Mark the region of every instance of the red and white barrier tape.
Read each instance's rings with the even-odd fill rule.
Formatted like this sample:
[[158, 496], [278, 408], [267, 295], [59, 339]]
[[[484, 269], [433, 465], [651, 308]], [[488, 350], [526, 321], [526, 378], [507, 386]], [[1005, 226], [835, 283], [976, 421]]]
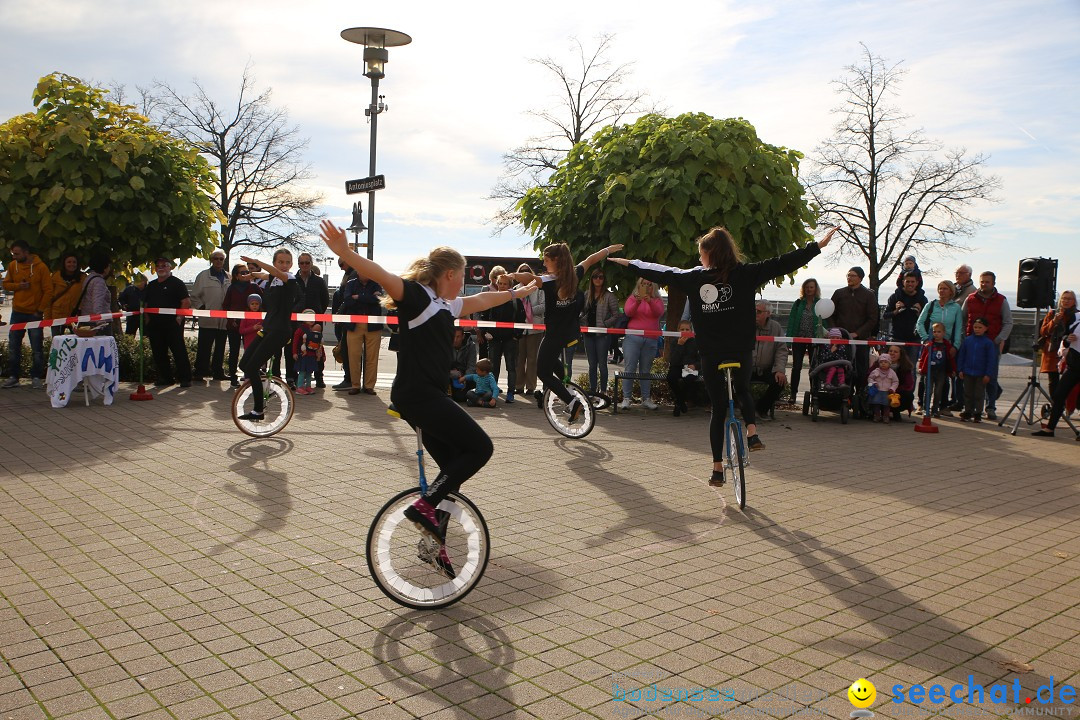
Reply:
[[[324, 313], [293, 313], [290, 318], [295, 321], [346, 323], [360, 322], [373, 324], [398, 325], [398, 317], [392, 316], [347, 315]], [[757, 336], [756, 341], [773, 342], [793, 342], [811, 344], [852, 345], [866, 345], [873, 346], [896, 345], [919, 347], [921, 343], [907, 343], [879, 340], [858, 340], [777, 336]], [[148, 314], [236, 319], [259, 319], [265, 316], [262, 312], [155, 308], [145, 308], [144, 312]], [[70, 324], [80, 322], [93, 322], [134, 315], [138, 312], [123, 312], [80, 316], [61, 319], [12, 324], [8, 330], [19, 330]], [[695, 337], [693, 332], [586, 327], [581, 327], [580, 332], [589, 334], [630, 335], [649, 337]], [[455, 323], [461, 327], [538, 330], [543, 331], [547, 326], [540, 324], [458, 319]]]

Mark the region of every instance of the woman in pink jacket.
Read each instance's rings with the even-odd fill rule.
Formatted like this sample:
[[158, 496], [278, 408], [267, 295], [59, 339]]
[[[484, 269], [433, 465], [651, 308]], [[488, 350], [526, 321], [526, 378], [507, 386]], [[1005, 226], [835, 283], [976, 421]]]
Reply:
[[[640, 277], [634, 291], [625, 301], [624, 312], [629, 318], [628, 330], [660, 331], [660, 319], [664, 312], [664, 305], [655, 283]], [[649, 337], [627, 334], [623, 342], [623, 350], [625, 359], [624, 372], [631, 373], [650, 374], [652, 370], [652, 361], [657, 356], [658, 336]], [[640, 380], [643, 404], [646, 409], [654, 410], [660, 407], [651, 400], [651, 384], [649, 380]], [[630, 409], [633, 382], [622, 382], [623, 399], [619, 409]]]

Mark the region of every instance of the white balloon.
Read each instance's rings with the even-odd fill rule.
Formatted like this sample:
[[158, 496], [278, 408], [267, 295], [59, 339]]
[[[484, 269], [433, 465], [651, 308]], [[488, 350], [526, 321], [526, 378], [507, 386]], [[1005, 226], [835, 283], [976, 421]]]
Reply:
[[831, 317], [835, 310], [834, 302], [828, 298], [822, 298], [817, 301], [814, 308], [815, 312], [819, 318], [824, 319]]

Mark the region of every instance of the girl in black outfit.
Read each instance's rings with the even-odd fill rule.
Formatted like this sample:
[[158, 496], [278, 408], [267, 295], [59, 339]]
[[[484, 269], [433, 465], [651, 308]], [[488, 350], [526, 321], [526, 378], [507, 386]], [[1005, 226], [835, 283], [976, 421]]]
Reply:
[[[492, 442], [473, 418], [447, 395], [447, 371], [451, 367], [455, 318], [483, 311], [531, 293], [536, 286], [502, 292], [486, 292], [459, 298], [465, 275], [465, 260], [457, 251], [447, 247], [434, 248], [426, 258], [418, 259], [400, 278], [350, 249], [345, 232], [328, 221], [322, 221], [321, 236], [328, 248], [362, 276], [379, 284], [385, 293], [384, 305], [397, 308], [399, 333], [398, 367], [391, 393], [392, 404], [410, 426], [422, 430], [422, 443], [439, 468], [439, 473], [429, 485], [426, 494], [405, 511], [404, 515], [441, 543], [446, 539], [435, 510], [443, 499], [484, 466], [493, 452]], [[440, 566], [452, 575], [452, 569], [444, 547], [440, 553]]]
[[756, 334], [755, 297], [761, 286], [779, 276], [790, 273], [805, 265], [827, 245], [837, 228], [832, 228], [821, 241], [774, 258], [755, 263], [744, 263], [734, 240], [725, 228], [715, 227], [697, 240], [701, 266], [686, 270], [626, 258], [609, 258], [613, 262], [629, 267], [639, 275], [661, 285], [678, 287], [686, 293], [702, 363], [702, 372], [713, 406], [710, 434], [714, 465], [710, 484], [723, 484], [723, 423], [726, 416], [726, 383], [717, 365], [727, 362], [739, 362], [742, 366], [733, 373], [734, 390], [744, 418], [750, 451], [763, 449], [764, 445], [757, 435], [754, 399], [750, 391], [750, 379]]
[[579, 334], [581, 312], [584, 305], [584, 296], [578, 286], [588, 269], [611, 253], [622, 249], [623, 245], [613, 245], [592, 254], [581, 263], [575, 266], [568, 246], [564, 243], [556, 243], [544, 248], [543, 261], [547, 273], [539, 278], [528, 272], [507, 273], [517, 282], [540, 282], [545, 295], [545, 321], [546, 331], [537, 353], [537, 376], [545, 388], [551, 390], [568, 408], [571, 423], [576, 421], [583, 410], [569, 392], [556, 372], [561, 351]]
[[264, 416], [264, 395], [260, 371], [263, 365], [271, 358], [276, 356], [292, 339], [291, 315], [293, 306], [300, 296], [300, 290], [294, 274], [290, 272], [293, 261], [292, 253], [287, 249], [281, 248], [274, 252], [272, 265], [253, 258], [240, 256], [245, 263], [258, 265], [266, 274], [268, 283], [263, 293], [263, 309], [265, 313], [262, 329], [244, 354], [238, 366], [251, 381], [254, 405], [252, 410], [239, 417], [245, 420], [261, 420]]

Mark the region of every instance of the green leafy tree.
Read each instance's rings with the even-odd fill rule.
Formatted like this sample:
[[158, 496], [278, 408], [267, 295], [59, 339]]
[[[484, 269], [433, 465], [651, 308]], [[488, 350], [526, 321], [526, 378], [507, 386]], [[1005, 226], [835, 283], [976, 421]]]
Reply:
[[[691, 267], [700, 263], [695, 240], [709, 228], [720, 224], [730, 229], [748, 260], [759, 260], [803, 246], [810, 238], [807, 228], [814, 225], [815, 216], [803, 198], [804, 190], [796, 175], [801, 153], [762, 142], [751, 124], [743, 119], [718, 120], [702, 113], [690, 113], [671, 118], [650, 114], [629, 125], [603, 128], [587, 141], [576, 143], [545, 186], [530, 189], [518, 205], [523, 226], [536, 236], [536, 248], [561, 240], [571, 246], [576, 260], [612, 243], [626, 244], [626, 255], [678, 267]], [[625, 293], [633, 281], [629, 271], [609, 266], [607, 273]], [[680, 314], [685, 298], [673, 294], [669, 303], [669, 324]]]
[[0, 244], [22, 238], [52, 268], [64, 252], [72, 251], [84, 259], [97, 250], [108, 254], [116, 268], [145, 265], [160, 255], [182, 260], [211, 252], [220, 218], [210, 201], [214, 179], [210, 166], [195, 148], [155, 127], [130, 107], [106, 101], [107, 91], [84, 84], [76, 78], [56, 72], [40, 80], [33, 94], [34, 112], [11, 118], [0, 126]]

